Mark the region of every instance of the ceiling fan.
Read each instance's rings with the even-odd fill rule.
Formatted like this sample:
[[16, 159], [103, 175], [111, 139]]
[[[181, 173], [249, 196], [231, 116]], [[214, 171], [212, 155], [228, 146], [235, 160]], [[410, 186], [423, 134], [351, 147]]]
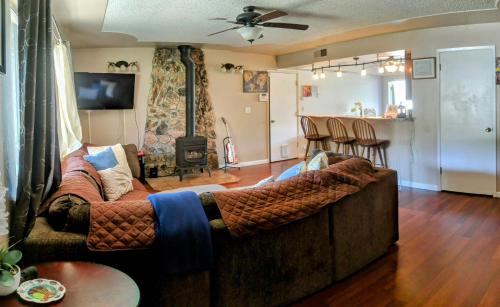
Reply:
[[306, 30], [310, 27], [308, 25], [289, 23], [269, 22], [267, 21], [288, 15], [287, 13], [279, 10], [274, 10], [268, 13], [262, 14], [255, 11], [257, 7], [253, 6], [247, 6], [243, 8], [243, 12], [236, 17], [236, 21], [229, 21], [225, 18], [214, 18], [210, 20], [224, 20], [229, 23], [236, 24], [237, 26], [210, 34], [208, 36], [216, 35], [228, 31], [237, 30], [244, 40], [250, 41], [251, 45], [254, 41], [263, 37], [263, 27], [280, 28], [296, 30]]

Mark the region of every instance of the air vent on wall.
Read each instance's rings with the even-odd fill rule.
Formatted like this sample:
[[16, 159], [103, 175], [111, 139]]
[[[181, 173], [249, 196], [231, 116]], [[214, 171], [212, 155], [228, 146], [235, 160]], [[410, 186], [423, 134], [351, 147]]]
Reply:
[[320, 50], [315, 50], [314, 53], [313, 52], [315, 58], [322, 57], [328, 56], [327, 55], [327, 49], [318, 49]]

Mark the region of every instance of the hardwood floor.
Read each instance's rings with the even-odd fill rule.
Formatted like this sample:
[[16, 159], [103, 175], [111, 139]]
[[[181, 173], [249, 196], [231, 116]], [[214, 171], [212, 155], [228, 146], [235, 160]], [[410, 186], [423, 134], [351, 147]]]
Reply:
[[[399, 194], [400, 239], [387, 255], [374, 262], [360, 272], [322, 291], [295, 304], [295, 306], [500, 306], [500, 200], [490, 197], [402, 188]], [[228, 187], [249, 185], [271, 175], [276, 175], [301, 160], [289, 160], [289, 161], [249, 167], [229, 171], [242, 178], [239, 182]]]

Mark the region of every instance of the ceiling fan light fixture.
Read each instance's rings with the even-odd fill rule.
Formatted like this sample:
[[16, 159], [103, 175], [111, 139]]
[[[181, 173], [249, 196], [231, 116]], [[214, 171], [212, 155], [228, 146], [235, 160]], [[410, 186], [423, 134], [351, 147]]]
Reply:
[[263, 30], [262, 28], [255, 26], [245, 26], [238, 29], [237, 30], [237, 31], [241, 36], [244, 40], [248, 41], [251, 43], [261, 37]]

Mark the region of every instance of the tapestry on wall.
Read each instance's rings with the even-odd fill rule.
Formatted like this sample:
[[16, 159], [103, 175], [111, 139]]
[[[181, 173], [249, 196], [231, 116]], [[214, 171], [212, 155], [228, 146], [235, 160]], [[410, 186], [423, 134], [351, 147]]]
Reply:
[[[143, 149], [146, 155], [145, 164], [147, 174], [151, 167], [158, 167], [158, 176], [165, 176], [172, 175], [175, 170], [175, 139], [185, 135], [185, 69], [180, 59], [180, 52], [175, 48], [157, 48], [153, 57], [152, 80], [148, 101], [148, 111]], [[206, 70], [204, 63], [204, 55], [202, 50], [194, 49], [191, 54], [196, 66], [196, 135], [208, 136], [208, 160], [210, 168], [218, 169], [218, 159], [216, 149], [215, 118], [213, 107], [208, 94], [208, 82]]]

